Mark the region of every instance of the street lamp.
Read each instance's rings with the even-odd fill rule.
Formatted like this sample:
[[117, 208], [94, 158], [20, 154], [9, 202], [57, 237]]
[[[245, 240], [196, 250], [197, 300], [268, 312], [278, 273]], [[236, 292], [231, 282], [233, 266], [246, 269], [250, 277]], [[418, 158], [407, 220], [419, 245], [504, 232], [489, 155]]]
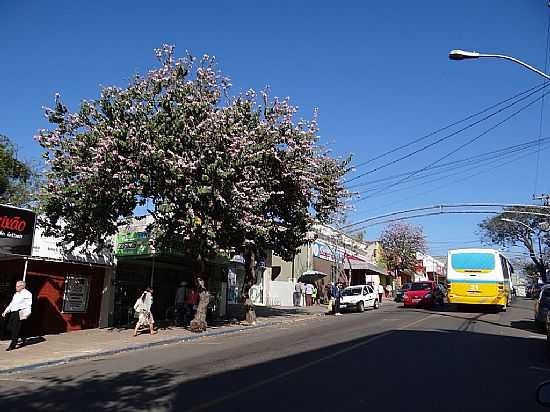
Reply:
[[[516, 223], [521, 225], [525, 227], [530, 231], [534, 232], [534, 229], [522, 222], [517, 220], [506, 218], [500, 218], [499, 220], [512, 223]], [[538, 224], [538, 228], [543, 232], [547, 232], [550, 231], [550, 223], [548, 222], [542, 222]]]
[[512, 219], [506, 218], [500, 218], [499, 220], [511, 223], [514, 223], [519, 224], [527, 228], [529, 231], [534, 232], [534, 229], [529, 226], [526, 224], [520, 221]]
[[[527, 228], [530, 232], [534, 233], [536, 231], [535, 230], [526, 224], [520, 221], [512, 219], [506, 218], [500, 218], [499, 220], [512, 223], [519, 224]], [[548, 222], [541, 222], [538, 226], [539, 229], [543, 232], [548, 232], [550, 228], [550, 226]], [[538, 238], [539, 255], [542, 262], [543, 260], [542, 246], [541, 244], [540, 235], [536, 237]], [[543, 282], [546, 283], [547, 281], [546, 277], [544, 275], [543, 277]]]
[[458, 49], [449, 51], [449, 58], [452, 60], [463, 60], [483, 58], [495, 58], [508, 60], [518, 64], [538, 74], [548, 80], [550, 80], [550, 75], [549, 75], [538, 69], [520, 60], [510, 56], [495, 54], [489, 54], [481, 53], [473, 51], [466, 51]]

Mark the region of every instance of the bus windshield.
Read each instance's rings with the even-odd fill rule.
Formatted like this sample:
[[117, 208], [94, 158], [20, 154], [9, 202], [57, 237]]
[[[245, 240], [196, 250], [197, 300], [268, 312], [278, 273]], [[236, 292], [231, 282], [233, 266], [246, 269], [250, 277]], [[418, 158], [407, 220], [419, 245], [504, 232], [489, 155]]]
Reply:
[[489, 272], [495, 270], [495, 258], [494, 254], [488, 253], [458, 253], [452, 255], [451, 260], [451, 264], [453, 269], [457, 271], [466, 271]]

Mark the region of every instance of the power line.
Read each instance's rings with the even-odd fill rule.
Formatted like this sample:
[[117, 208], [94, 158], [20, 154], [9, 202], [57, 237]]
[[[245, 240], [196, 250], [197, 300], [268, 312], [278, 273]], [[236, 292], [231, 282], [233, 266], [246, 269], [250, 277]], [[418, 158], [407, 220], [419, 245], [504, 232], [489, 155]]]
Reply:
[[387, 156], [388, 155], [410, 146], [446, 130], [489, 111], [521, 96], [532, 91], [541, 86], [540, 84], [527, 90], [521, 92], [511, 97], [501, 101], [486, 108], [476, 113], [469, 115], [462, 119], [458, 120], [425, 135], [415, 139], [412, 141], [385, 152], [373, 158], [353, 166], [353, 167], [358, 168]]
[[[485, 156], [500, 154], [507, 152], [513, 152], [523, 150], [539, 144], [539, 140], [544, 141], [550, 140], [550, 136], [542, 139], [537, 139], [516, 145], [509, 146], [496, 150], [483, 153], [435, 166], [434, 169], [438, 169], [453, 165], [476, 160], [482, 161]], [[413, 172], [411, 171], [401, 173], [392, 175], [385, 177], [367, 181], [348, 186], [348, 189], [352, 189], [370, 185], [370, 184], [383, 182], [404, 176]]]
[[480, 119], [467, 125], [460, 129], [442, 137], [433, 142], [423, 146], [420, 148], [414, 151], [378, 166], [350, 179], [346, 180], [345, 183], [348, 183], [392, 165], [408, 158], [455, 136], [489, 119], [523, 101], [543, 90], [548, 84], [543, 84], [542, 86], [538, 86], [529, 90], [537, 89], [515, 101]]
[[403, 182], [408, 180], [419, 173], [424, 171], [432, 167], [437, 164], [441, 161], [449, 157], [458, 152], [458, 151], [471, 144], [511, 119], [537, 102], [545, 95], [550, 92], [545, 92], [542, 96], [538, 97], [514, 112], [510, 115], [506, 117], [502, 120], [466, 142], [446, 154], [435, 161], [405, 177], [401, 179], [397, 182], [389, 185], [374, 194], [380, 193]]
[[[535, 152], [531, 152], [514, 157], [505, 162], [500, 161], [503, 159], [498, 158], [488, 163], [477, 165], [471, 168], [470, 171], [477, 169], [482, 169], [480, 172], [468, 175], [463, 175], [463, 171], [453, 172], [425, 182], [408, 186], [388, 192], [373, 193], [374, 194], [359, 200], [357, 202], [364, 200], [372, 199], [374, 197], [386, 195], [406, 190], [412, 189], [419, 186], [424, 186], [427, 184], [437, 182], [453, 176], [461, 175], [461, 179], [454, 180], [440, 187], [448, 186], [448, 184], [458, 181], [467, 179], [484, 173], [509, 164], [516, 161], [529, 156]], [[421, 180], [432, 175], [428, 174], [414, 180]], [[497, 165], [496, 167], [488, 167], [486, 166]]]
[[[465, 181], [472, 178], [483, 174], [489, 171], [492, 171], [499, 167], [503, 167], [522, 158], [527, 157], [533, 153], [527, 153], [512, 159], [495, 167], [486, 168], [482, 170], [475, 173], [460, 177], [459, 179], [455, 179], [442, 185], [437, 186], [426, 191], [418, 193], [417, 196], [421, 196], [423, 195], [430, 194], [444, 187], [448, 187], [454, 183], [461, 182]], [[385, 208], [391, 204], [387, 204], [382, 208], [378, 208], [379, 211]], [[398, 203], [392, 202], [391, 205], [401, 204], [405, 202]], [[391, 193], [399, 192], [401, 190], [391, 191]], [[401, 189], [402, 190], [406, 189]]]
[[[420, 173], [411, 181], [418, 181], [428, 177], [440, 175], [447, 172], [470, 166], [469, 170], [486, 166], [488, 164], [498, 163], [518, 152], [525, 151], [538, 143], [538, 140], [534, 140], [535, 144], [518, 148], [517, 146], [512, 150], [507, 149], [507, 153], [504, 149], [492, 152], [488, 152], [483, 155], [478, 155], [460, 160], [443, 164], [426, 171], [426, 173]], [[413, 172], [406, 172], [390, 178], [379, 179], [381, 182], [395, 179], [397, 177], [411, 174]], [[387, 186], [383, 185], [381, 185], [357, 193], [362, 194], [380, 189]], [[442, 177], [448, 177], [456, 175], [456, 172]], [[547, 142], [550, 138], [545, 138]], [[442, 180], [440, 179], [436, 179], [432, 181]], [[486, 162], [491, 160], [494, 160], [488, 163]], [[482, 161], [486, 163], [479, 163]], [[489, 154], [492, 156], [487, 156]]]

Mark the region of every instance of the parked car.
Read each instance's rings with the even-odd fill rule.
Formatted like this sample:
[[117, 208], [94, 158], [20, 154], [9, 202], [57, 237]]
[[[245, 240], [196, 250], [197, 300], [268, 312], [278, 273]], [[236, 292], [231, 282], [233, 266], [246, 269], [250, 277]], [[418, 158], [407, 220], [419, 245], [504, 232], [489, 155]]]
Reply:
[[541, 288], [538, 298], [536, 298], [534, 310], [535, 310], [534, 317], [536, 327], [540, 330], [546, 330], [546, 320], [547, 314], [550, 310], [550, 285], [546, 285]]
[[365, 308], [369, 307], [375, 309], [379, 308], [378, 294], [375, 293], [371, 285], [357, 285], [345, 288], [342, 292], [342, 296], [340, 302], [340, 310], [354, 310], [358, 312], [363, 312]]
[[404, 295], [410, 288], [412, 284], [413, 283], [404, 283], [401, 289], [397, 289], [396, 293], [395, 298], [394, 297], [395, 302], [403, 302]]
[[436, 304], [444, 304], [444, 296], [441, 289], [437, 283], [433, 281], [423, 281], [412, 283], [410, 290], [407, 291], [404, 296], [404, 307], [417, 306], [422, 306], [431, 307]]

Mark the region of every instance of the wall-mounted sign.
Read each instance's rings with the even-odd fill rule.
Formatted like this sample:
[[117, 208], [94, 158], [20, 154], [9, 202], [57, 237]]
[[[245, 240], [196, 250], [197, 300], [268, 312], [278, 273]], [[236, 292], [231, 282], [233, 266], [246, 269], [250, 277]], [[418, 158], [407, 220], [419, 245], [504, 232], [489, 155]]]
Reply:
[[149, 236], [147, 232], [127, 232], [117, 234], [116, 238], [115, 255], [118, 256], [125, 256], [150, 255]]
[[30, 256], [32, 253], [32, 247], [36, 216], [34, 212], [28, 210], [11, 207], [10, 206], [0, 205], [0, 254], [13, 254]]
[[67, 275], [65, 281], [65, 288], [63, 300], [63, 313], [81, 313], [87, 311], [88, 302], [90, 285], [90, 281], [89, 277], [72, 275]]
[[69, 246], [62, 243], [62, 239], [45, 235], [43, 229], [37, 224], [34, 236], [32, 256], [63, 261], [91, 263], [106, 265], [113, 265], [113, 260], [112, 253], [107, 249], [98, 251], [91, 246], [83, 247], [78, 247], [71, 250]]

